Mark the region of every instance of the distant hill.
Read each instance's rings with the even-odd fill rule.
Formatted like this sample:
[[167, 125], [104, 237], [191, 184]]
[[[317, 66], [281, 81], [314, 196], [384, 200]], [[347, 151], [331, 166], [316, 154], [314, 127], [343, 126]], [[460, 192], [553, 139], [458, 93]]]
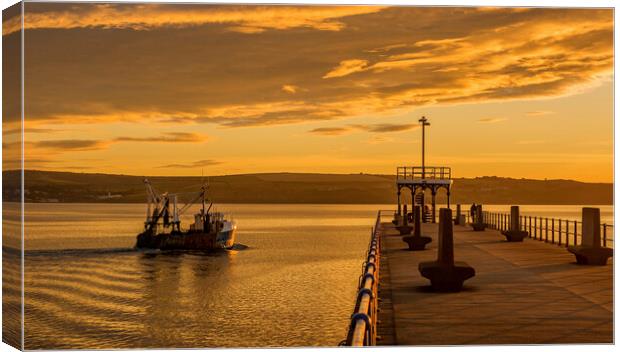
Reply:
[[[283, 173], [234, 175], [209, 177], [211, 198], [218, 203], [331, 203], [354, 204], [382, 204], [396, 202], [394, 175]], [[613, 204], [613, 183], [587, 183], [568, 180], [537, 180], [494, 177], [455, 178], [452, 190], [452, 203], [517, 204]], [[135, 176], [87, 173], [54, 172], [25, 170], [25, 198], [27, 202], [103, 202], [123, 203], [144, 202], [146, 197], [143, 177]], [[156, 189], [173, 193], [194, 192], [200, 188], [201, 177], [156, 177], [148, 177]], [[3, 201], [19, 201], [19, 170], [3, 171]], [[445, 203], [445, 192], [441, 190], [437, 200], [439, 204]]]

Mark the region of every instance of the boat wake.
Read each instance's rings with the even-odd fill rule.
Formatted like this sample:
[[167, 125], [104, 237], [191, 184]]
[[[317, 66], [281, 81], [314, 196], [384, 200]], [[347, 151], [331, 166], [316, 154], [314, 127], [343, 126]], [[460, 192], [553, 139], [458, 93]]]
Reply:
[[235, 243], [229, 250], [241, 251], [242, 250], [250, 249], [250, 247], [246, 245], [238, 243]]
[[[249, 246], [237, 243], [230, 248], [217, 250], [217, 249], [207, 251], [195, 250], [170, 250], [150, 249], [140, 249], [128, 247], [118, 248], [93, 248], [59, 249], [39, 249], [25, 250], [24, 252], [25, 256], [31, 257], [48, 256], [55, 256], [59, 257], [66, 256], [91, 256], [111, 254], [136, 252], [148, 255], [152, 255], [170, 253], [182, 253], [202, 255], [214, 255], [226, 253], [228, 251], [240, 251], [249, 249]], [[19, 255], [20, 250], [5, 246], [3, 246], [4, 253]]]
[[128, 247], [124, 248], [94, 248], [72, 249], [55, 249], [57, 250], [49, 249], [25, 250], [24, 253], [27, 256], [74, 256], [95, 255], [115, 253], [123, 253], [132, 252], [136, 249]]

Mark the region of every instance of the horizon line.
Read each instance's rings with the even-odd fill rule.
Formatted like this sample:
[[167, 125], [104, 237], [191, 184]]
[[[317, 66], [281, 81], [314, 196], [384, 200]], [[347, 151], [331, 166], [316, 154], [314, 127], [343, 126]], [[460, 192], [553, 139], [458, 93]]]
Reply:
[[[348, 176], [357, 175], [380, 176], [396, 176], [396, 174], [386, 174], [359, 172], [360, 173], [335, 173], [327, 172], [323, 173], [313, 172], [296, 172], [284, 171], [262, 172], [230, 174], [214, 175], [192, 176], [178, 175], [144, 175], [122, 174], [98, 172], [83, 172], [69, 171], [51, 170], [29, 169], [24, 169], [23, 172], [38, 172], [61, 173], [93, 175], [123, 176], [132, 177], [147, 177], [160, 178], [167, 177], [186, 178], [209, 177], [222, 177], [233, 176], [256, 175], [285, 174], [310, 175], [333, 175]], [[482, 176], [462, 177], [451, 178], [454, 180], [461, 179], [494, 178], [517, 180], [546, 181], [570, 181], [582, 183], [597, 184], [614, 184], [614, 181], [606, 182], [600, 181], [596, 182], [588, 181], [583, 181], [572, 179], [556, 179], [546, 178], [542, 179], [521, 177], [511, 177], [491, 175], [480, 175]], [[2, 172], [18, 172], [22, 169], [9, 169], [7, 170], [2, 170]]]

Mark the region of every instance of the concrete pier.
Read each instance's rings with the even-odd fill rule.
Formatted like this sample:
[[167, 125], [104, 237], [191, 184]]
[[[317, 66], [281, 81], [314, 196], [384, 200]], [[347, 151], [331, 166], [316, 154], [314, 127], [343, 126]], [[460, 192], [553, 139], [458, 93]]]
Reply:
[[453, 226], [454, 247], [459, 259], [467, 262], [476, 269], [476, 276], [470, 279], [460, 293], [435, 293], [430, 288], [428, 282], [416, 269], [420, 262], [435, 260], [437, 253], [437, 224], [423, 224], [422, 230], [433, 237], [429, 250], [414, 252], [408, 251], [398, 232], [391, 223], [381, 223], [379, 230], [381, 242], [382, 270], [379, 281], [380, 308], [377, 327], [380, 336], [378, 345], [450, 345], [473, 344], [613, 343], [613, 257], [605, 267], [576, 265], [575, 256], [562, 247], [526, 238], [522, 243], [507, 242], [499, 231], [488, 229], [478, 232], [467, 226]]

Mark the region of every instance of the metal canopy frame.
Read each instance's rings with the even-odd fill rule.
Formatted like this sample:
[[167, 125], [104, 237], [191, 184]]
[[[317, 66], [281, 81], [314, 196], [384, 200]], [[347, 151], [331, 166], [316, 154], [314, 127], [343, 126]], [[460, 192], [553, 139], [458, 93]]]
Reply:
[[[396, 178], [398, 205], [398, 215], [402, 216], [401, 195], [402, 188], [407, 188], [411, 191], [412, 203], [412, 212], [416, 202], [416, 194], [420, 193], [424, 194], [427, 188], [431, 190], [432, 222], [436, 224], [436, 196], [439, 189], [445, 188], [447, 196], [447, 207], [450, 208], [450, 192], [452, 183], [451, 174], [451, 169], [448, 167], [401, 166], [403, 167], [397, 167]], [[424, 206], [424, 196], [422, 198], [420, 206]]]

